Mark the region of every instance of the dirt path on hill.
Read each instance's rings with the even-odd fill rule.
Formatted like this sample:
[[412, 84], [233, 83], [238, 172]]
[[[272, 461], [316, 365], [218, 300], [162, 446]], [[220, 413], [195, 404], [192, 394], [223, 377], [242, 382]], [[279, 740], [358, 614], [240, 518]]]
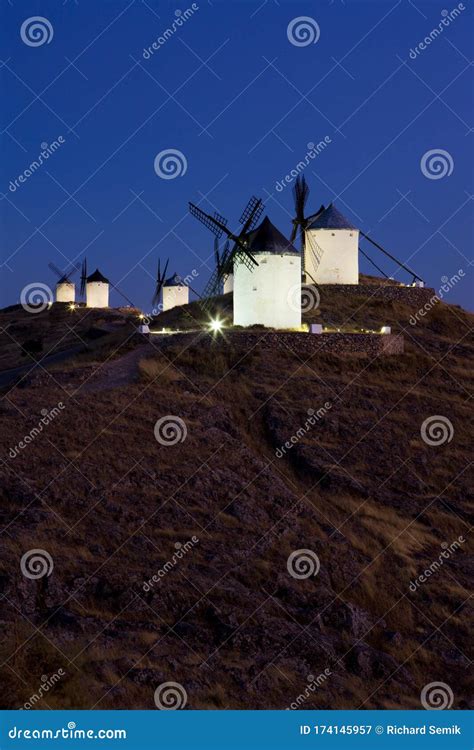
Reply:
[[89, 380], [84, 383], [83, 387], [79, 387], [78, 393], [91, 392], [97, 392], [119, 388], [123, 387], [134, 381], [138, 373], [138, 365], [140, 360], [147, 354], [151, 352], [152, 347], [147, 341], [120, 358], [104, 364], [100, 367], [95, 375]]

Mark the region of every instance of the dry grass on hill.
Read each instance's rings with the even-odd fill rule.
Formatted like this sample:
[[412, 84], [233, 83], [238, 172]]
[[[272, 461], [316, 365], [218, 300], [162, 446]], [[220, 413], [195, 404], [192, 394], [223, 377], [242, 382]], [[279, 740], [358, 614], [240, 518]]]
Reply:
[[[468, 334], [474, 317], [458, 308], [439, 304], [416, 327], [409, 324], [412, 307], [394, 302], [322, 295], [320, 314], [324, 319], [406, 329], [406, 353], [398, 357], [377, 358], [325, 355], [304, 360], [288, 351], [253, 350], [250, 354], [220, 338], [212, 350], [201, 350], [198, 340], [184, 348], [123, 337], [116, 353], [105, 338], [87, 358], [56, 365], [50, 376], [44, 373], [2, 392], [0, 450], [2, 455], [0, 585], [3, 594], [0, 650], [3, 708], [19, 708], [38, 688], [42, 677], [63, 668], [66, 674], [38, 703], [37, 708], [154, 708], [154, 689], [165, 680], [183, 684], [190, 708], [285, 708], [305, 692], [309, 677], [330, 669], [328, 680], [304, 698], [301, 708], [419, 708], [421, 688], [433, 681], [447, 682], [453, 692], [455, 709], [469, 706], [469, 542], [463, 543], [428, 580], [412, 592], [410, 585], [458, 536], [469, 540], [473, 493], [469, 476], [473, 343]], [[48, 551], [55, 563], [51, 575], [35, 582], [19, 572], [22, 554], [37, 547]], [[289, 555], [308, 548], [320, 558], [319, 574], [302, 580], [292, 577], [286, 569]], [[453, 439], [435, 447], [422, 441], [422, 422], [435, 414], [452, 423]], [[42, 411], [62, 401], [66, 408], [13, 459], [8, 454], [38, 423]], [[168, 415], [179, 417], [182, 441], [164, 446], [153, 435], [157, 420]], [[200, 540], [146, 592], [142, 585], [173, 559], [177, 545], [195, 536]], [[309, 411], [329, 402], [325, 415], [302, 433]], [[275, 453], [300, 431], [280, 459]]]

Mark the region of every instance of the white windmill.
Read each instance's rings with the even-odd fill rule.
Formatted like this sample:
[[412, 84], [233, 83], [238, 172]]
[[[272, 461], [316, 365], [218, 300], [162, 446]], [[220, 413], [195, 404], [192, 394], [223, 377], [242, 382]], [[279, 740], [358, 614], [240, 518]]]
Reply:
[[91, 308], [105, 308], [109, 306], [109, 291], [110, 283], [108, 279], [104, 277], [97, 268], [94, 272], [86, 277], [86, 283], [85, 287], [86, 295], [86, 307]]
[[234, 268], [234, 295], [233, 299], [234, 325], [249, 326], [259, 324], [267, 327], [280, 329], [297, 328], [301, 326], [301, 255], [272, 223], [266, 215], [260, 225], [247, 235], [247, 249], [258, 264], [252, 268], [244, 264], [237, 264]]
[[169, 310], [177, 306], [185, 305], [189, 303], [189, 287], [184, 282], [179, 275], [175, 273], [164, 282], [162, 288], [162, 297], [163, 311]]
[[56, 284], [56, 302], [69, 303], [75, 303], [75, 283], [71, 279], [72, 275], [78, 270], [79, 265], [75, 264], [65, 271], [61, 271], [54, 263], [49, 263], [48, 267], [55, 273], [58, 278], [58, 282]]
[[235, 244], [224, 251], [203, 293], [205, 309], [209, 299], [220, 293], [224, 278], [233, 272], [233, 314], [234, 325], [246, 326], [259, 325], [282, 329], [299, 327], [301, 323], [301, 257], [296, 249], [266, 217], [257, 228], [253, 229], [263, 210], [263, 202], [252, 196], [240, 218], [242, 229], [238, 236], [227, 229], [227, 221], [217, 214], [212, 216], [190, 203], [191, 213], [218, 238], [224, 233]]
[[359, 229], [353, 226], [334, 205], [330, 204], [327, 208], [322, 207], [316, 214], [307, 218], [305, 228], [304, 267], [309, 279], [319, 284], [359, 284]]

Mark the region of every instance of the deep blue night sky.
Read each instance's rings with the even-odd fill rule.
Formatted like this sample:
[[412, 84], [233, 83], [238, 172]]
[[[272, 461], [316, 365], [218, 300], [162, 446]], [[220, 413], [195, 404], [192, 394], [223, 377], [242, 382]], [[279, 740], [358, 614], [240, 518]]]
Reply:
[[[466, 275], [445, 300], [470, 307], [472, 284], [472, 129], [472, 4], [465, 0], [465, 8], [420, 54], [410, 53], [457, 4], [450, 2], [393, 1], [239, 2], [198, 1], [198, 8], [148, 60], [142, 54], [190, 4], [134, 0], [1, 0], [2, 88], [1, 138], [2, 306], [17, 302], [25, 284], [41, 281], [53, 286], [55, 279], [47, 267], [48, 260], [63, 266], [86, 255], [91, 272], [96, 266], [144, 309], [149, 309], [157, 258], [170, 257], [170, 270], [184, 275], [197, 271], [196, 289], [202, 289], [212, 269], [212, 237], [186, 210], [190, 199], [209, 211], [219, 210], [234, 226], [250, 194], [263, 197], [269, 217], [287, 236], [290, 232], [291, 186], [277, 192], [275, 185], [306, 156], [309, 142], [331, 141], [305, 170], [311, 188], [310, 211], [332, 200], [347, 217], [406, 262], [435, 287], [462, 268]], [[317, 43], [297, 47], [286, 37], [289, 21], [302, 15], [314, 18], [321, 32]], [[32, 15], [47, 18], [54, 32], [50, 43], [29, 47], [20, 36], [21, 24]], [[178, 149], [188, 162], [184, 175], [162, 180], [154, 170], [155, 155], [166, 149]], [[39, 155], [42, 143], [50, 144], [61, 136], [65, 141], [36, 172], [13, 192], [9, 186]], [[436, 149], [445, 151], [450, 174], [430, 180], [419, 166], [424, 153]], [[387, 272], [394, 273], [394, 266], [373, 254]], [[361, 271], [371, 272], [364, 260]], [[113, 293], [111, 304], [121, 303]]]

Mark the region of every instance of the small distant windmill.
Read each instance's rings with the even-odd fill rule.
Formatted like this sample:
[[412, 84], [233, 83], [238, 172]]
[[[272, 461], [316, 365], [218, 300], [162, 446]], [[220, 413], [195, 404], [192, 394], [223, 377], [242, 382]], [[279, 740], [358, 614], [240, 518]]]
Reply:
[[157, 276], [156, 280], [155, 291], [152, 300], [152, 304], [155, 306], [159, 301], [161, 292], [166, 278], [166, 274], [169, 261], [167, 258], [164, 268], [162, 273], [161, 270], [161, 263], [159, 258], [157, 269]]
[[58, 281], [56, 285], [56, 302], [62, 302], [75, 303], [75, 285], [71, 278], [79, 269], [79, 264], [72, 264], [64, 271], [58, 268], [54, 263], [50, 262], [48, 266], [53, 273], [58, 277]]
[[109, 303], [109, 285], [119, 293], [125, 300], [128, 304], [134, 307], [134, 303], [113, 283], [102, 275], [97, 268], [92, 274], [88, 274], [87, 267], [87, 260], [85, 257], [81, 265], [80, 290], [81, 297], [85, 298], [87, 307], [108, 307]]
[[239, 234], [235, 234], [227, 228], [227, 220], [216, 212], [212, 217], [194, 204], [189, 202], [190, 213], [194, 216], [208, 229], [213, 233], [218, 241], [224, 233], [234, 243], [231, 249], [230, 242], [224, 249], [223, 253], [219, 255], [219, 261], [204, 290], [201, 304], [205, 310], [209, 305], [209, 299], [219, 294], [222, 284], [227, 276], [232, 273], [234, 265], [242, 263], [251, 270], [259, 264], [249, 250], [246, 237], [249, 232], [256, 224], [262, 213], [264, 207], [262, 200], [252, 196], [248, 202], [239, 220], [242, 228]]

